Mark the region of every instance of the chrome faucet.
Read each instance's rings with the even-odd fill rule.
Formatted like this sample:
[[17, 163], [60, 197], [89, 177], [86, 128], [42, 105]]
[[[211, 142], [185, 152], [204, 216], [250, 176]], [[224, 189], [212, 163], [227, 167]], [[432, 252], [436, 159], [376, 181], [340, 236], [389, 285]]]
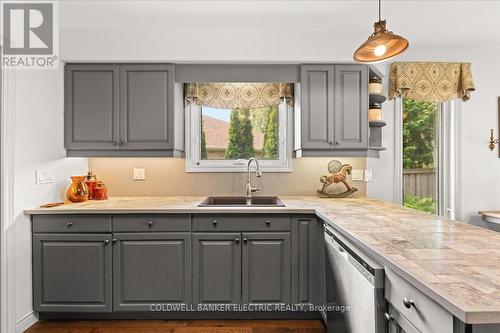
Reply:
[[260, 190], [260, 188], [256, 188], [251, 186], [251, 179], [250, 168], [252, 161], [255, 162], [256, 168], [256, 169], [255, 173], [257, 177], [261, 177], [262, 176], [262, 172], [260, 170], [259, 161], [255, 158], [250, 158], [247, 165], [247, 176], [246, 193], [246, 197], [248, 202], [251, 198], [253, 192], [256, 192]]

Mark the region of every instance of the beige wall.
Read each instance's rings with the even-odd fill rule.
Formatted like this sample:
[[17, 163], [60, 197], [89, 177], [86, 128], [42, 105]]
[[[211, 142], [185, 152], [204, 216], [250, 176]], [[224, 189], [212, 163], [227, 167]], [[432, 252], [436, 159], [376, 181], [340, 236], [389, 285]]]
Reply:
[[[110, 196], [148, 196], [199, 195], [219, 195], [244, 194], [245, 178], [245, 173], [185, 173], [185, 159], [169, 158], [93, 158], [89, 160], [89, 168], [94, 171], [99, 179], [105, 182], [109, 189]], [[320, 175], [327, 173], [328, 162], [334, 158], [300, 158], [293, 161], [293, 173], [264, 173], [262, 178], [256, 178], [252, 175], [253, 185], [262, 188], [261, 195], [315, 195], [317, 189], [322, 188], [319, 179]], [[338, 158], [341, 162], [351, 164], [354, 169], [365, 169], [366, 158]], [[146, 168], [146, 181], [137, 181], [133, 180], [133, 168]], [[353, 185], [358, 188], [357, 195], [364, 195], [366, 191], [364, 182], [354, 182]], [[338, 185], [341, 192], [345, 189]]]

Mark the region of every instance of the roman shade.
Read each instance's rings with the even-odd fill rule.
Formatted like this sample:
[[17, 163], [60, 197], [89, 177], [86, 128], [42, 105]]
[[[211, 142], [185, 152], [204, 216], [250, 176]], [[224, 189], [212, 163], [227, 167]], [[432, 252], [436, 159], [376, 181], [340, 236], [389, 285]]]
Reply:
[[247, 82], [243, 83], [227, 82], [198, 82], [196, 83], [186, 83], [184, 91], [185, 95], [185, 99], [195, 101], [197, 105], [217, 108], [236, 109], [249, 108], [247, 109], [278, 105], [282, 103], [283, 98], [287, 98], [287, 102], [291, 102], [293, 98], [293, 83], [270, 83], [266, 82], [252, 83]]
[[464, 101], [469, 101], [471, 92], [475, 90], [473, 80], [470, 63], [442, 62], [396, 62], [391, 64], [390, 68], [389, 83], [389, 99], [393, 99], [396, 97], [402, 97], [421, 101], [437, 103], [460, 98]]

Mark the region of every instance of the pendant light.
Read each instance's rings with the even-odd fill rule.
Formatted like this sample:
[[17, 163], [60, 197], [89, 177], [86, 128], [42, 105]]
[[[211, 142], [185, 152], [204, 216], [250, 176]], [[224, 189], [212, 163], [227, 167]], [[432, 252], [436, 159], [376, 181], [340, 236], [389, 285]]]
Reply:
[[374, 23], [374, 33], [354, 52], [353, 57], [356, 62], [371, 63], [384, 61], [394, 57], [404, 52], [408, 48], [409, 44], [408, 40], [391, 32], [386, 29], [386, 21], [381, 19], [381, 0], [378, 0], [378, 8], [379, 18], [378, 22]]

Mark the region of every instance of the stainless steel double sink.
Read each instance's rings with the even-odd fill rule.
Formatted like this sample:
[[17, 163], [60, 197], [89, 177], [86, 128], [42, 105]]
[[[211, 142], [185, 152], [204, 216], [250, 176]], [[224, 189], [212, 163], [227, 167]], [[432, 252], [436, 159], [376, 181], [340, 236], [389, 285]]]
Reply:
[[197, 206], [202, 207], [285, 207], [284, 203], [276, 196], [258, 196], [250, 198], [247, 198], [243, 196], [221, 196], [217, 197], [208, 197], [202, 202]]

